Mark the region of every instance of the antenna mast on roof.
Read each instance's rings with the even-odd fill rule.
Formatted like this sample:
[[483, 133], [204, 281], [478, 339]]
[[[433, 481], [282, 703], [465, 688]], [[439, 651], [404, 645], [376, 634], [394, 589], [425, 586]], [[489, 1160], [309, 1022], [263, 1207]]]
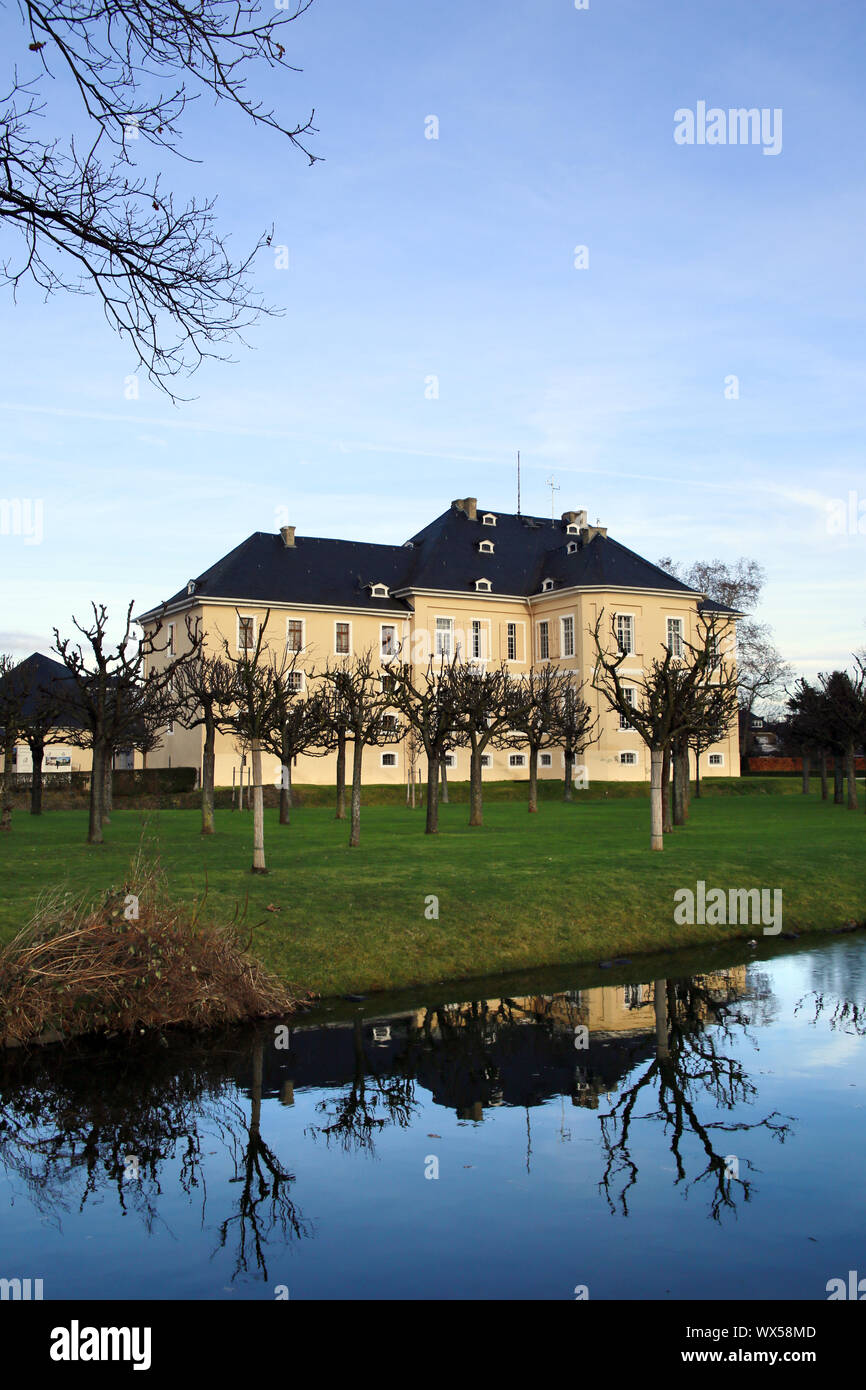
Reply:
[[545, 484], [551, 488], [551, 511], [552, 525], [555, 525], [555, 492], [561, 489], [555, 482], [553, 475], [550, 477]]
[[521, 505], [520, 488], [520, 452], [518, 449], [517, 454], [517, 515], [520, 516]]

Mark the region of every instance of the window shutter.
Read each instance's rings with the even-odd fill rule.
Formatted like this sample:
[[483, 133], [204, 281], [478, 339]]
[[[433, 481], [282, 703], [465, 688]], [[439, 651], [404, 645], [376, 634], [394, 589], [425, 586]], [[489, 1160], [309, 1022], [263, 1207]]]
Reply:
[[551, 660], [557, 660], [560, 656], [560, 621], [558, 617], [548, 619], [549, 643], [549, 656]]

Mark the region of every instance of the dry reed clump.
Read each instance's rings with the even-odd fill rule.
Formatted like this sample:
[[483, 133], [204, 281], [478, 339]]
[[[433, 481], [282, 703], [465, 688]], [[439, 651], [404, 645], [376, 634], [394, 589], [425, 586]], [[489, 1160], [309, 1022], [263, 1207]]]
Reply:
[[43, 896], [27, 926], [0, 953], [0, 1047], [102, 1031], [111, 1034], [175, 1025], [202, 1028], [257, 1017], [290, 1013], [301, 1001], [248, 954], [249, 940], [242, 942], [236, 922], [225, 926], [199, 920], [201, 904], [194, 908], [171, 904], [158, 868], [145, 866], [139, 857], [133, 864], [128, 885], [108, 892], [97, 906], [56, 893]]

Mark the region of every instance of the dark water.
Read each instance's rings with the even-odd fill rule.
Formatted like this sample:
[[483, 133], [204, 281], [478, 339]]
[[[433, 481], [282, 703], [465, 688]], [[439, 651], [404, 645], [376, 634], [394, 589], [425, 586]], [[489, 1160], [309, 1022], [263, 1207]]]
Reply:
[[350, 1298], [572, 1299], [583, 1285], [591, 1298], [825, 1299], [827, 1280], [866, 1270], [866, 1198], [862, 1179], [866, 1124], [866, 934], [779, 949], [735, 946], [615, 971], [546, 972], [327, 1009], [294, 1019], [285, 1038], [269, 1024], [200, 1042], [145, 1040], [117, 1049], [48, 1050], [4, 1063], [0, 1079], [0, 1277], [42, 1278], [45, 1298], [275, 1299]]

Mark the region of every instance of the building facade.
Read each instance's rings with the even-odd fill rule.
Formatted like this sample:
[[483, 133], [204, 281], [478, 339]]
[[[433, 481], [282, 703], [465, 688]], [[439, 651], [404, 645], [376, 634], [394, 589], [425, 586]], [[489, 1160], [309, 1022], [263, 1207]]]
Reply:
[[[385, 545], [298, 536], [290, 525], [275, 534], [257, 532], [161, 605], [138, 619], [147, 630], [162, 622], [160, 641], [177, 653], [187, 641], [187, 621], [200, 623], [208, 653], [235, 657], [265, 629], [263, 640], [275, 655], [298, 652], [296, 683], [303, 690], [324, 665], [370, 650], [383, 665], [397, 655], [423, 667], [431, 657], [459, 655], [482, 665], [503, 663], [517, 677], [546, 662], [557, 663], [584, 682], [583, 694], [599, 719], [600, 739], [587, 751], [580, 776], [592, 780], [649, 780], [649, 753], [638, 734], [590, 687], [594, 668], [592, 631], [599, 616], [607, 633], [612, 617], [625, 658], [620, 675], [638, 680], [654, 658], [698, 639], [700, 612], [712, 610], [722, 617], [728, 658], [734, 654], [736, 612], [722, 608], [608, 536], [605, 528], [589, 526], [584, 511], [568, 511], [557, 520], [480, 510], [472, 497], [460, 499], [403, 545]], [[147, 756], [148, 766], [201, 766], [203, 733], [176, 725], [167, 731], [161, 748]], [[405, 744], [364, 750], [364, 782], [404, 784], [408, 773]], [[740, 775], [736, 720], [725, 738], [701, 755], [701, 776]], [[491, 781], [527, 776], [528, 751], [490, 749], [485, 759], [484, 776]], [[228, 736], [219, 735], [216, 753], [216, 784], [224, 787], [249, 774], [242, 753]], [[335, 755], [299, 757], [292, 773], [296, 783], [330, 783], [335, 777]], [[563, 777], [564, 755], [555, 748], [539, 756], [540, 777]], [[469, 779], [469, 750], [457, 749], [448, 755], [449, 777]], [[276, 758], [263, 757], [265, 780], [278, 783], [280, 771]]]

